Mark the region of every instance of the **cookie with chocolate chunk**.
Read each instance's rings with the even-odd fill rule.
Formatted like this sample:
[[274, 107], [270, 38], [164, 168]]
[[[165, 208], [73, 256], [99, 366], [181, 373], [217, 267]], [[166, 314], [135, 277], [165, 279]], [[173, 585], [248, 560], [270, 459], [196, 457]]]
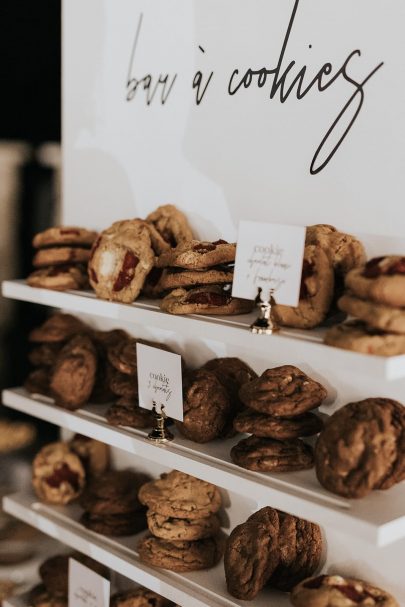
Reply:
[[218, 516], [215, 514], [199, 519], [186, 519], [167, 516], [148, 510], [147, 515], [147, 521], [150, 532], [156, 537], [169, 540], [182, 540], [193, 541], [210, 537], [217, 534], [220, 529], [220, 522]]
[[70, 340], [61, 350], [56, 360], [50, 383], [50, 388], [57, 404], [67, 409], [74, 410], [80, 407], [88, 401], [92, 392], [95, 381], [97, 366], [97, 353], [92, 341], [87, 335], [77, 335]]
[[294, 307], [277, 304], [272, 308], [274, 318], [280, 325], [305, 329], [312, 328], [322, 323], [326, 318], [332, 302], [334, 290], [334, 274], [332, 262], [323, 249], [318, 245], [308, 245], [305, 247], [298, 307]]
[[159, 279], [154, 288], [156, 292], [160, 293], [179, 288], [189, 288], [212, 284], [230, 284], [233, 280], [233, 267], [224, 265], [225, 266], [217, 266], [204, 270], [184, 270], [177, 268], [167, 268], [163, 270]]
[[222, 557], [224, 545], [224, 539], [220, 536], [211, 537], [193, 541], [170, 541], [149, 535], [142, 538], [137, 547], [141, 561], [154, 566], [178, 572], [184, 572], [201, 570], [211, 568], [217, 564]]
[[176, 247], [160, 255], [157, 261], [157, 267], [165, 268], [166, 267], [177, 267], [189, 270], [204, 270], [213, 266], [230, 263], [235, 261], [236, 249], [236, 244], [227, 242], [221, 239], [214, 242], [191, 240], [183, 242]]
[[86, 268], [82, 264], [67, 263], [62, 265], [54, 265], [36, 270], [27, 277], [27, 284], [32, 287], [63, 291], [66, 290], [77, 290], [86, 289], [89, 285]]
[[36, 343], [61, 343], [66, 341], [77, 333], [81, 333], [86, 331], [86, 326], [81, 320], [70, 314], [56, 313], [51, 316], [40, 326], [32, 330], [29, 335], [29, 341]]
[[385, 331], [372, 327], [361, 321], [357, 320], [352, 320], [332, 327], [325, 333], [324, 340], [325, 344], [366, 354], [370, 354], [380, 356], [395, 356], [405, 353], [405, 335]]
[[163, 311], [175, 314], [194, 314], [231, 315], [244, 314], [252, 311], [254, 305], [252, 301], [232, 297], [231, 292], [217, 285], [211, 285], [188, 290], [181, 288], [174, 290], [161, 300], [160, 307]]
[[348, 606], [365, 607], [399, 607], [399, 603], [388, 592], [359, 579], [347, 578], [337, 575], [320, 575], [320, 576], [309, 578], [299, 583], [292, 591], [290, 598], [292, 604], [296, 607], [344, 607]]
[[129, 590], [115, 594], [110, 599], [110, 607], [174, 607], [174, 603], [168, 599], [144, 587], [139, 587], [134, 589]]
[[312, 413], [308, 412], [293, 418], [286, 418], [274, 417], [264, 414], [259, 413], [253, 410], [246, 409], [240, 413], [234, 420], [234, 428], [239, 432], [252, 434], [258, 437], [264, 437], [282, 440], [298, 438], [304, 436], [311, 436], [319, 433], [323, 427], [323, 422], [319, 417]]
[[369, 300], [377, 303], [395, 307], [405, 307], [405, 257], [397, 255], [393, 255], [374, 258], [368, 261], [364, 268], [357, 268], [353, 270], [346, 276], [345, 281], [346, 286], [353, 294], [362, 299]]
[[40, 268], [50, 266], [55, 266], [67, 264], [78, 264], [76, 263], [86, 264], [90, 257], [90, 250], [88, 249], [77, 247], [57, 247], [53, 248], [41, 249], [36, 252], [33, 259], [33, 264], [34, 268]]
[[231, 449], [231, 458], [234, 463], [248, 470], [264, 472], [281, 472], [305, 470], [314, 466], [313, 451], [311, 447], [299, 439], [293, 439], [281, 441], [269, 438], [260, 438], [255, 436], [251, 436], [242, 440]]
[[179, 244], [185, 241], [189, 241], [193, 239], [193, 235], [192, 230], [185, 215], [175, 206], [171, 204], [167, 204], [159, 207], [147, 216], [145, 221], [153, 226], [159, 233], [167, 245], [167, 248], [174, 248]]
[[56, 442], [47, 445], [41, 449], [34, 459], [32, 471], [33, 475], [32, 483], [38, 498], [47, 503], [62, 505], [70, 502], [77, 498], [81, 493], [85, 484], [85, 470], [79, 457], [71, 451], [65, 443], [60, 442]]
[[125, 426], [138, 429], [151, 428], [154, 424], [154, 420], [152, 412], [139, 406], [138, 399], [129, 399], [123, 396], [109, 408], [106, 414], [106, 418], [109, 424], [115, 426]]
[[338, 306], [341, 310], [354, 317], [364, 322], [369, 326], [389, 333], [405, 334], [405, 307], [401, 308], [389, 306], [384, 304], [379, 304], [374, 302], [361, 299], [349, 293], [345, 293], [338, 301]]
[[306, 245], [319, 245], [327, 253], [331, 260], [335, 271], [340, 274], [346, 274], [352, 269], [363, 266], [366, 260], [366, 256], [364, 247], [360, 241], [352, 235], [341, 232], [334, 227], [326, 224], [318, 224], [307, 227], [306, 236]]
[[297, 367], [290, 365], [285, 365], [271, 369], [268, 369], [258, 378], [242, 386], [239, 392], [242, 402], [251, 409], [274, 417], [295, 417], [319, 406], [327, 395], [326, 389], [318, 382], [312, 379]]
[[279, 561], [278, 539], [279, 525], [279, 519], [277, 511], [271, 508], [264, 508], [252, 516], [245, 522], [234, 528], [227, 541], [224, 556], [224, 563], [226, 582], [229, 593], [237, 599], [246, 600], [252, 600], [267, 583], [271, 575], [277, 566]]
[[116, 221], [111, 227], [101, 233], [92, 248], [88, 269], [90, 283], [99, 298], [127, 303], [131, 303], [138, 297], [147, 276], [154, 264], [154, 254], [151, 242], [150, 232], [146, 223], [139, 219]]
[[183, 383], [183, 421], [175, 420], [175, 424], [181, 434], [187, 438], [199, 443], [204, 443], [213, 440], [221, 435], [227, 423], [231, 409], [230, 399], [226, 390], [215, 374], [205, 369], [201, 369], [190, 372], [185, 375]]
[[34, 248], [39, 249], [64, 245], [79, 246], [88, 248], [93, 244], [97, 237], [97, 232], [74, 226], [59, 226], [46, 229], [46, 230], [37, 234], [34, 238], [32, 243]]

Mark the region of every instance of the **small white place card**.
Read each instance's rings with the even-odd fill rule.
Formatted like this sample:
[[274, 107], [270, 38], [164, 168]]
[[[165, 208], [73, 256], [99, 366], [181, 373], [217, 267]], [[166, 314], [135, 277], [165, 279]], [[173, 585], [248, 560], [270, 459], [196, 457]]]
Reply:
[[110, 597], [110, 581], [101, 576], [70, 557], [69, 562], [69, 584], [68, 607], [109, 607]]
[[178, 420], [183, 421], [183, 401], [181, 356], [167, 351], [137, 343], [137, 364], [139, 405], [144, 408], [151, 409], [154, 401], [157, 406], [157, 411], [159, 412], [162, 404], [165, 408], [165, 412], [167, 416]]
[[305, 241], [306, 227], [247, 221], [241, 221], [239, 225], [232, 295], [236, 297], [247, 299], [255, 299], [258, 293], [258, 287], [262, 288], [262, 298], [267, 299], [270, 289], [274, 289], [274, 296], [276, 303], [291, 306], [298, 306], [299, 298]]

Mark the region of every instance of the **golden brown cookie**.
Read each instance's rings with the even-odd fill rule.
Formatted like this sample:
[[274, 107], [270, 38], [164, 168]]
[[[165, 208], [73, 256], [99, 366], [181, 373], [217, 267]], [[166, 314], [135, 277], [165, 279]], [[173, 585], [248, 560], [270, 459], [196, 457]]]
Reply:
[[236, 247], [236, 243], [229, 243], [223, 240], [218, 240], [214, 242], [210, 242], [193, 240], [180, 243], [176, 248], [163, 253], [157, 260], [157, 267], [177, 267], [190, 270], [204, 270], [213, 266], [230, 263], [235, 261]]
[[57, 247], [53, 248], [39, 249], [34, 256], [32, 264], [36, 268], [40, 268], [50, 266], [55, 266], [67, 264], [75, 264], [80, 263], [86, 265], [90, 257], [90, 250], [88, 249], [77, 247]]
[[29, 335], [29, 341], [36, 343], [60, 343], [66, 341], [74, 335], [86, 331], [86, 326], [83, 322], [71, 314], [57, 313], [51, 316], [39, 327], [33, 329]]
[[166, 474], [162, 474], [160, 479], [147, 483], [140, 488], [139, 497], [140, 502], [155, 512], [167, 516], [188, 519], [199, 519], [206, 518], [220, 509], [222, 501], [218, 488], [214, 485], [175, 470]]
[[247, 409], [239, 414], [234, 420], [234, 428], [239, 432], [252, 434], [258, 437], [264, 437], [282, 440], [298, 438], [304, 436], [311, 436], [319, 433], [323, 427], [323, 422], [319, 417], [312, 413], [307, 412], [297, 417], [289, 418], [272, 417], [252, 410]]
[[239, 392], [242, 402], [251, 409], [275, 417], [295, 417], [319, 406], [327, 395], [326, 389], [318, 382], [312, 379], [297, 367], [290, 365], [285, 365], [271, 369], [268, 369], [258, 378], [242, 386]]
[[146, 217], [146, 221], [154, 226], [159, 233], [170, 248], [173, 248], [182, 242], [193, 240], [193, 235], [192, 230], [185, 215], [175, 206], [171, 204], [167, 204], [159, 207]]
[[394, 333], [405, 334], [405, 307], [401, 308], [389, 306], [361, 299], [349, 293], [345, 293], [338, 301], [338, 307], [343, 311], [350, 315], [359, 319], [364, 322], [369, 326], [390, 333]]
[[280, 325], [307, 329], [312, 328], [322, 323], [325, 319], [332, 303], [334, 288], [334, 273], [332, 263], [330, 259], [323, 249], [318, 245], [307, 245], [305, 248], [299, 300], [298, 307], [293, 307], [276, 304], [272, 309], [275, 319]]
[[152, 536], [145, 536], [138, 544], [137, 549], [141, 560], [146, 563], [154, 566], [178, 572], [184, 572], [208, 569], [216, 565], [222, 557], [224, 545], [224, 539], [220, 536], [211, 537], [194, 541], [169, 541]]
[[101, 474], [108, 469], [110, 461], [110, 450], [108, 445], [97, 440], [78, 434], [77, 433], [69, 443], [70, 449], [79, 456], [85, 469], [87, 478]]
[[248, 470], [263, 472], [284, 472], [304, 470], [312, 468], [314, 463], [313, 452], [311, 447], [299, 439], [293, 439], [280, 441], [269, 438], [260, 438], [255, 436], [251, 436], [242, 440], [231, 449], [231, 458], [234, 463]]
[[63, 291], [66, 290], [79, 290], [88, 288], [89, 283], [85, 266], [78, 264], [66, 264], [62, 265], [57, 265], [39, 269], [30, 274], [27, 278], [27, 284], [32, 287]]
[[350, 578], [346, 578], [336, 575], [331, 576], [327, 575], [320, 575], [320, 576], [309, 578], [299, 583], [292, 591], [290, 598], [292, 604], [296, 607], [399, 607], [399, 603], [387, 592], [381, 589], [361, 580]]
[[81, 493], [84, 487], [85, 481], [85, 471], [79, 457], [71, 451], [65, 443], [59, 442], [55, 442], [47, 445], [41, 449], [34, 459], [33, 464], [33, 476], [32, 483], [38, 498], [45, 502], [53, 504], [66, 504], [77, 498]]
[[162, 596], [144, 587], [139, 587], [127, 591], [118, 593], [113, 595], [110, 600], [110, 607], [173, 607], [174, 603]]
[[170, 541], [175, 540], [193, 541], [210, 537], [217, 534], [220, 529], [220, 522], [216, 513], [204, 518], [198, 519], [184, 519], [167, 516], [148, 510], [147, 515], [147, 521], [149, 530], [155, 537], [159, 537]]
[[115, 222], [111, 227], [101, 233], [92, 248], [91, 256], [88, 266], [90, 283], [99, 298], [128, 303], [132, 303], [138, 296], [144, 284], [146, 277], [154, 265], [154, 254], [151, 243], [150, 232], [146, 223], [138, 219]]
[[199, 287], [188, 290], [180, 288], [174, 290], [161, 300], [160, 307], [163, 311], [173, 314], [194, 314], [217, 315], [232, 315], [243, 314], [251, 312], [254, 305], [252, 301], [232, 297], [230, 290], [226, 290], [218, 285], [207, 286]]
[[155, 293], [161, 293], [179, 288], [189, 288], [206, 285], [215, 284], [230, 284], [233, 280], [233, 267], [221, 266], [217, 266], [204, 270], [185, 270], [178, 268], [167, 268], [162, 270], [160, 277], [154, 287]]
[[345, 274], [354, 268], [363, 266], [366, 260], [366, 256], [364, 247], [360, 241], [354, 236], [339, 231], [332, 226], [324, 224], [318, 224], [307, 227], [306, 240], [306, 245], [317, 245], [321, 246], [331, 259], [335, 271], [341, 274]]
[[370, 354], [380, 356], [393, 356], [405, 354], [405, 335], [385, 331], [368, 326], [364, 322], [357, 320], [353, 320], [332, 327], [325, 333], [324, 342], [328, 345], [358, 352], [365, 354]]
[[90, 247], [97, 238], [97, 232], [74, 226], [60, 226], [58, 227], [53, 227], [37, 234], [36, 235], [33, 240], [33, 247], [40, 249], [46, 247], [62, 245], [70, 245], [86, 247]]
[[374, 258], [367, 262], [364, 268], [358, 268], [353, 270], [346, 276], [345, 281], [346, 287], [355, 295], [362, 299], [372, 301], [394, 307], [405, 307], [405, 257], [392, 255]]
[[183, 383], [183, 422], [175, 420], [175, 424], [181, 434], [187, 438], [199, 443], [206, 443], [220, 436], [224, 429], [230, 414], [231, 408], [230, 399], [227, 392], [214, 373], [204, 369], [200, 369], [186, 374]]

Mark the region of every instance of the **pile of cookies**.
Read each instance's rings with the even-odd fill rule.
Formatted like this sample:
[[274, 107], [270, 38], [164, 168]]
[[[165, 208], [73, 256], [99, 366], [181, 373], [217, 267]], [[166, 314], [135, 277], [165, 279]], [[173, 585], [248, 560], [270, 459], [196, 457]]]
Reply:
[[269, 507], [264, 507], [249, 517], [247, 521], [235, 527], [227, 540], [224, 557], [225, 577], [229, 593], [237, 599], [252, 601], [266, 585], [284, 591], [289, 591], [298, 583], [318, 570], [322, 553], [322, 535], [319, 526], [315, 524]]
[[65, 505], [77, 499], [82, 492], [88, 479], [95, 478], [106, 470], [109, 465], [109, 447], [103, 443], [77, 434], [70, 442], [54, 442], [43, 447], [35, 456], [32, 467], [32, 481], [34, 489], [38, 498], [47, 503], [58, 505]]
[[368, 354], [373, 354], [383, 356], [391, 356], [405, 353], [405, 257], [399, 256], [385, 256], [372, 259], [366, 263], [364, 267], [355, 269], [347, 274], [345, 282], [348, 291], [338, 301], [339, 308], [356, 319], [329, 329], [325, 337], [326, 344]]
[[311, 410], [319, 406], [327, 395], [325, 388], [319, 383], [309, 377], [298, 368], [290, 365], [268, 369], [259, 377], [241, 387], [239, 396], [247, 408], [234, 419], [234, 427], [237, 431], [251, 433], [250, 437], [242, 440], [231, 449], [231, 459], [238, 465], [253, 471], [282, 472], [307, 469], [313, 467], [313, 452], [311, 447], [298, 437], [316, 435], [322, 428], [322, 421]]
[[315, 448], [315, 463], [318, 480], [329, 491], [348, 498], [362, 498], [373, 490], [384, 490], [405, 479], [405, 407], [399, 402], [384, 398], [369, 398], [358, 402], [350, 403], [337, 411], [330, 417], [324, 429], [319, 436]]
[[222, 504], [221, 496], [217, 487], [181, 472], [173, 471], [167, 474], [162, 474], [160, 479], [144, 484], [139, 492], [139, 499], [147, 508], [147, 522], [150, 533], [139, 541], [137, 548], [142, 561], [153, 566], [179, 572], [184, 572], [210, 568], [216, 565], [222, 556], [224, 539], [220, 531], [220, 522], [217, 514]]
[[33, 607], [68, 607], [69, 558], [72, 558], [105, 578], [109, 579], [109, 571], [105, 566], [89, 557], [77, 552], [66, 554], [59, 554], [51, 557], [44, 561], [39, 568], [39, 575], [42, 582], [33, 588], [29, 593], [30, 605]]
[[32, 261], [35, 271], [28, 276], [27, 282], [30, 286], [58, 290], [76, 290], [88, 288], [87, 266], [90, 256], [90, 250], [97, 237], [97, 233], [84, 228], [60, 226], [51, 228], [37, 234], [33, 240], [33, 247], [37, 250]]
[[149, 480], [146, 475], [129, 470], [122, 470], [116, 471], [110, 470], [90, 480], [80, 498], [79, 502], [84, 510], [81, 521], [85, 527], [97, 533], [108, 536], [126, 536], [136, 534], [146, 528], [145, 510], [138, 498], [138, 492], [141, 486]]

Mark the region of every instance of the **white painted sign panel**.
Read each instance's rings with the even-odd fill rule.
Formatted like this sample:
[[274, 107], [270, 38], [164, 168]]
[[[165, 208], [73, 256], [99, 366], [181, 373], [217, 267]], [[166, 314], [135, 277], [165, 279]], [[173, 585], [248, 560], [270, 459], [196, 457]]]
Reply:
[[109, 607], [110, 595], [110, 581], [106, 579], [87, 567], [70, 557], [69, 562], [69, 586], [68, 607]]

